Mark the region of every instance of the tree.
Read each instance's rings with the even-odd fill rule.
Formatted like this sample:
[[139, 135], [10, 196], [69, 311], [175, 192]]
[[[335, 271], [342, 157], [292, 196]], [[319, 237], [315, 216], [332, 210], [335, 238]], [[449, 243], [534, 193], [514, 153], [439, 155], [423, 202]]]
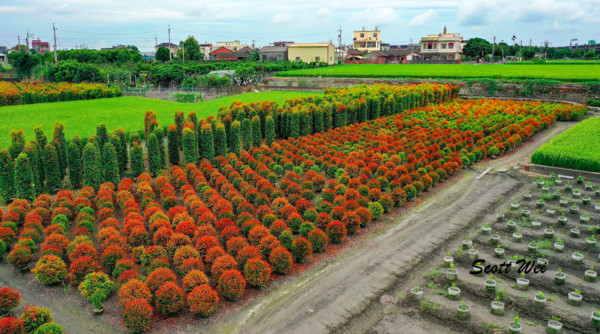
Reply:
[[99, 150], [97, 146], [90, 142], [88, 142], [85, 147], [82, 155], [83, 165], [84, 185], [89, 186], [97, 190], [102, 182], [102, 171], [98, 169], [98, 163], [101, 159]]
[[181, 45], [183, 49], [179, 51], [185, 52], [185, 59], [188, 60], [202, 60], [203, 56], [200, 52], [200, 47], [198, 42], [193, 36], [189, 36], [185, 41], [181, 42]]
[[10, 131], [11, 141], [11, 146], [9, 147], [9, 151], [12, 159], [16, 159], [18, 155], [22, 152], [25, 146], [24, 131], [21, 129], [18, 130], [12, 130]]
[[102, 148], [108, 141], [109, 140], [108, 135], [107, 128], [106, 130], [106, 125], [102, 123], [97, 126], [96, 132], [98, 139], [100, 148], [101, 147]]
[[185, 128], [183, 131], [183, 149], [184, 161], [186, 165], [190, 163], [197, 163], [198, 157], [197, 151], [196, 136], [195, 132], [189, 128]]
[[156, 176], [162, 167], [160, 157], [160, 150], [158, 141], [157, 137], [155, 133], [151, 133], [148, 135], [147, 142], [148, 158], [149, 170], [152, 176]]
[[237, 155], [239, 155], [241, 148], [241, 135], [240, 122], [236, 120], [232, 122], [231, 127], [231, 140], [230, 151], [236, 154]]
[[532, 48], [525, 48], [522, 52], [523, 58], [526, 59], [532, 59], [535, 55], [535, 50]]
[[213, 161], [215, 156], [214, 143], [214, 138], [213, 134], [212, 127], [208, 122], [202, 123], [200, 136], [201, 138], [201, 154], [202, 158], [205, 158], [209, 160]]
[[30, 161], [26, 153], [20, 153], [15, 162], [14, 175], [14, 185], [17, 198], [24, 199], [31, 201], [34, 199], [35, 195], [34, 181]]
[[244, 118], [241, 124], [241, 137], [243, 144], [243, 149], [247, 151], [251, 148], [252, 144], [252, 124], [249, 118]]
[[214, 144], [215, 150], [215, 155], [218, 156], [225, 156], [227, 153], [227, 144], [226, 131], [225, 127], [223, 123], [219, 122], [216, 126], [216, 131], [214, 135], [216, 137], [214, 138], [215, 146]]
[[183, 111], [175, 111], [175, 121], [177, 132], [178, 141], [178, 145], [179, 149], [182, 149], [182, 136], [184, 125], [184, 115]]
[[60, 167], [58, 161], [58, 155], [57, 151], [54, 146], [50, 144], [46, 144], [44, 148], [44, 173], [46, 176], [46, 187], [48, 191], [52, 192], [62, 187], [62, 180], [60, 171]]
[[105, 181], [113, 183], [116, 187], [119, 183], [120, 177], [119, 173], [116, 150], [112, 144], [108, 142], [108, 143], [104, 144], [103, 149], [103, 157], [104, 179]]
[[491, 53], [492, 47], [491, 43], [484, 39], [480, 38], [470, 38], [467, 42], [463, 48], [463, 54], [468, 57], [473, 58], [482, 58], [487, 54]]
[[169, 161], [171, 165], [179, 165], [179, 159], [178, 138], [176, 125], [170, 125], [167, 130], [167, 140]]
[[74, 142], [70, 142], [68, 148], [68, 156], [69, 172], [69, 176], [70, 182], [73, 188], [80, 188], [82, 183], [82, 169], [81, 150], [79, 146]]
[[276, 133], [275, 132], [275, 124], [273, 119], [271, 116], [267, 116], [266, 120], [265, 131], [265, 141], [267, 146], [271, 146], [271, 145], [275, 140]]
[[131, 164], [131, 171], [133, 177], [137, 177], [141, 174], [145, 172], [145, 168], [144, 161], [143, 152], [142, 148], [138, 142], [134, 142], [131, 148], [130, 156]]
[[[23, 152], [27, 153], [30, 158], [36, 193], [37, 194], [41, 193], [43, 189], [43, 178], [42, 180], [43, 170], [42, 158], [43, 153], [35, 140], [31, 140], [24, 148]], [[62, 184], [62, 178], [61, 181]]]
[[254, 116], [251, 121], [252, 125], [251, 131], [252, 145], [254, 147], [260, 147], [262, 143], [261, 122], [259, 117], [258, 116]]
[[67, 165], [67, 149], [66, 144], [67, 144], [64, 131], [65, 127], [63, 123], [58, 122], [54, 124], [54, 128], [52, 141], [59, 143], [54, 145], [57, 151], [58, 155], [61, 173], [61, 177], [65, 178], [64, 177], [66, 171]]
[[[127, 146], [128, 148], [126, 134], [124, 130], [122, 128], [119, 128], [115, 129], [114, 134], [118, 137], [120, 141], [119, 150], [117, 153], [120, 155], [119, 164], [119, 170], [123, 173], [126, 169], [129, 161], [128, 157]], [[115, 148], [117, 147], [115, 144]]]
[[0, 195], [4, 201], [8, 202], [15, 195], [14, 190], [14, 174], [13, 161], [11, 157], [9, 152], [5, 149], [0, 150]]

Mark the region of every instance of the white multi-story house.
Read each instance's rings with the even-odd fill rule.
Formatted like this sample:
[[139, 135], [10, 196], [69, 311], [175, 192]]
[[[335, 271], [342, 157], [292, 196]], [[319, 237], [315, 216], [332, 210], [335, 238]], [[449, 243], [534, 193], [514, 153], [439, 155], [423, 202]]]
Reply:
[[457, 60], [461, 58], [462, 50], [463, 44], [464, 46], [463, 37], [458, 33], [447, 33], [446, 27], [444, 27], [443, 33], [435, 34], [424, 37], [420, 40], [421, 48], [420, 52], [424, 60]]

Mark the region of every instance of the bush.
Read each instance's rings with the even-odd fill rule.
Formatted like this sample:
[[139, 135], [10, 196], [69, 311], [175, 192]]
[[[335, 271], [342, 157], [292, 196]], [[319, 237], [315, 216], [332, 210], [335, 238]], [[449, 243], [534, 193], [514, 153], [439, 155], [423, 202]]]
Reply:
[[125, 326], [130, 332], [135, 333], [142, 333], [146, 331], [150, 330], [150, 325], [153, 314], [152, 306], [144, 299], [136, 299], [129, 302], [125, 307], [123, 315], [123, 321]]
[[152, 298], [152, 295], [146, 284], [136, 279], [130, 280], [121, 287], [118, 294], [119, 296], [119, 306], [124, 307], [130, 302], [137, 299], [143, 299], [150, 302]]
[[215, 156], [214, 143], [214, 137], [212, 127], [207, 121], [201, 125], [200, 140], [200, 147], [201, 157], [209, 160], [213, 161]]
[[145, 167], [142, 147], [141, 147], [139, 143], [135, 142], [131, 147], [130, 151], [131, 171], [133, 177], [137, 177], [145, 172]]
[[224, 271], [222, 275], [219, 277], [218, 284], [219, 290], [227, 300], [231, 301], [235, 301], [239, 300], [245, 291], [246, 281], [242, 275], [238, 270], [233, 269]]
[[69, 273], [66, 278], [68, 279], [71, 284], [80, 284], [84, 280], [85, 276], [98, 270], [100, 270], [100, 266], [89, 256], [83, 256], [74, 260], [71, 264], [69, 268]]
[[14, 176], [14, 185], [16, 196], [17, 198], [24, 199], [32, 202], [35, 197], [35, 191], [33, 174], [31, 165], [30, 160], [26, 153], [20, 153], [15, 161]]
[[197, 270], [192, 270], [183, 278], [182, 285], [185, 292], [188, 293], [195, 289], [197, 287], [203, 285], [209, 285], [209, 280], [205, 274], [201, 271]]
[[276, 247], [271, 253], [269, 258], [269, 262], [273, 267], [274, 272], [281, 275], [285, 275], [289, 273], [291, 269], [293, 262], [291, 253], [284, 247]]
[[250, 286], [261, 288], [265, 288], [270, 278], [271, 273], [271, 269], [269, 264], [261, 259], [257, 258], [253, 258], [248, 260], [244, 268], [244, 276]]
[[168, 282], [164, 284], [157, 290], [155, 299], [156, 301], [156, 306], [159, 311], [164, 314], [172, 314], [176, 313], [184, 307], [184, 298], [182, 290], [178, 285], [172, 282]]
[[150, 292], [154, 293], [164, 284], [168, 282], [177, 282], [177, 278], [175, 274], [169, 269], [165, 268], [157, 268], [149, 274], [146, 279], [146, 283]]
[[373, 220], [375, 220], [379, 219], [382, 215], [384, 211], [384, 209], [380, 203], [376, 202], [371, 202], [368, 204], [368, 208], [372, 215]]
[[198, 152], [196, 136], [195, 131], [189, 128], [184, 128], [182, 134], [182, 140], [184, 161], [186, 165], [190, 163], [196, 164], [198, 161]]
[[295, 262], [299, 263], [303, 263], [312, 253], [313, 249], [311, 243], [307, 239], [303, 237], [298, 237], [300, 238], [295, 239], [292, 243], [291, 251]]
[[211, 269], [211, 274], [216, 278], [221, 277], [222, 273], [228, 270], [235, 269], [239, 266], [237, 262], [230, 254], [226, 254], [217, 258], [213, 263]]
[[328, 238], [326, 233], [320, 229], [314, 229], [309, 233], [308, 234], [308, 240], [309, 240], [313, 247], [314, 252], [319, 253], [323, 251], [328, 241]]
[[266, 120], [265, 131], [265, 142], [267, 146], [271, 146], [272, 144], [275, 140], [276, 135], [275, 130], [275, 123], [272, 117], [273, 116], [267, 116]]
[[176, 125], [170, 125], [167, 129], [167, 145], [168, 150], [169, 162], [173, 165], [179, 165], [179, 161], [180, 161], [178, 144], [177, 129]]
[[327, 235], [329, 239], [332, 243], [337, 244], [341, 243], [345, 238], [347, 234], [347, 231], [345, 226], [342, 222], [338, 220], [334, 220], [327, 224], [326, 231]]
[[188, 93], [178, 92], [180, 93], [175, 93], [171, 94], [171, 98], [180, 103], [195, 103], [202, 102], [204, 101], [202, 96], [201, 93]]
[[241, 148], [242, 143], [241, 142], [241, 126], [240, 122], [236, 120], [232, 122], [230, 132], [231, 138], [229, 142], [230, 143], [229, 147], [230, 151], [237, 155], [239, 155]]
[[101, 256], [101, 262], [102, 266], [106, 268], [111, 273], [114, 269], [115, 265], [117, 261], [126, 257], [125, 251], [120, 247], [116, 245], [111, 245], [106, 248], [103, 252]]
[[9, 313], [20, 304], [20, 293], [17, 291], [9, 287], [0, 287], [0, 316], [3, 316]]
[[37, 263], [35, 267], [32, 271], [37, 279], [40, 283], [49, 285], [61, 282], [66, 277], [67, 273], [67, 268], [65, 262], [57, 256], [53, 255], [43, 255]]
[[120, 178], [116, 150], [112, 143], [105, 143], [103, 149], [103, 156], [104, 180], [107, 182], [111, 182], [116, 186], [119, 182]]
[[19, 269], [23, 269], [27, 268], [29, 264], [33, 259], [30, 248], [25, 246], [17, 245], [11, 250], [8, 256], [8, 260], [15, 268]]
[[81, 294], [84, 299], [90, 302], [94, 305], [95, 309], [99, 310], [103, 309], [103, 303], [108, 297], [112, 290], [114, 284], [109, 278], [106, 274], [100, 272], [98, 273], [91, 273], [85, 276], [84, 280], [79, 286], [79, 290]]
[[53, 321], [51, 313], [49, 309], [41, 307], [27, 305], [24, 310], [20, 317], [23, 322], [25, 331], [27, 333], [33, 333], [40, 327], [45, 324]]
[[215, 311], [218, 304], [218, 297], [217, 292], [212, 289], [207, 285], [196, 286], [188, 295], [187, 300], [190, 307], [190, 311], [203, 317], [207, 317]]
[[60, 166], [58, 160], [58, 156], [56, 148], [50, 144], [46, 144], [43, 150], [43, 160], [44, 164], [43, 166], [44, 174], [46, 181], [46, 187], [48, 191], [52, 192], [56, 189], [60, 189], [62, 186], [62, 179], [60, 170]]
[[23, 334], [24, 330], [24, 326], [22, 321], [19, 319], [12, 316], [1, 318], [0, 319], [0, 333], [5, 334]]
[[64, 334], [65, 332], [61, 325], [51, 322], [49, 323], [44, 324], [35, 331], [34, 334]]

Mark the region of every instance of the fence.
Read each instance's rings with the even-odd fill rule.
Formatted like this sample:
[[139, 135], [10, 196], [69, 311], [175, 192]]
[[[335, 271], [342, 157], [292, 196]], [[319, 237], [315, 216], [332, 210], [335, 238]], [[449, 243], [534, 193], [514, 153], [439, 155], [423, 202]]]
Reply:
[[131, 96], [173, 101], [175, 100], [170, 96], [175, 93], [200, 93], [205, 101], [215, 99], [223, 96], [236, 95], [244, 92], [244, 87], [234, 85], [224, 87], [215, 87], [192, 90], [186, 90], [179, 88], [155, 88], [133, 89], [124, 89], [123, 94], [125, 96]]

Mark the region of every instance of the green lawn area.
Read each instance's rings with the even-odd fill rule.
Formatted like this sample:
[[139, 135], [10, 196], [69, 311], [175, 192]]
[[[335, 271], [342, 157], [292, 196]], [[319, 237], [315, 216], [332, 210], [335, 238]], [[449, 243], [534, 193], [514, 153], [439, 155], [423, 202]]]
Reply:
[[600, 77], [600, 65], [549, 65], [521, 66], [480, 64], [449, 64], [445, 65], [421, 64], [346, 64], [341, 65], [301, 70], [278, 72], [275, 76], [286, 77], [353, 77], [376, 78], [442, 78], [457, 79], [480, 78], [513, 79], [551, 79], [570, 82], [593, 81], [598, 81]]
[[319, 92], [281, 91], [272, 91], [268, 92], [249, 93], [193, 104], [189, 104], [136, 97], [125, 97], [78, 101], [47, 103], [0, 107], [0, 146], [5, 148], [10, 145], [10, 129], [24, 129], [26, 140], [33, 139], [33, 127], [37, 125], [43, 125], [46, 135], [50, 138], [52, 134], [53, 124], [58, 121], [65, 124], [67, 138], [77, 135], [84, 137], [95, 133], [97, 124], [104, 123], [109, 131], [121, 126], [125, 131], [137, 131], [143, 129], [143, 120], [145, 111], [151, 110], [157, 113], [157, 119], [160, 124], [166, 125], [174, 123], [174, 111], [179, 110], [186, 112], [196, 111], [199, 118], [205, 118], [212, 115], [216, 116], [218, 109], [221, 105], [229, 105], [234, 101], [240, 101], [245, 103], [257, 101], [276, 101], [281, 104], [287, 98], [323, 94]]
[[538, 148], [531, 158], [531, 161], [536, 164], [591, 171], [596, 172], [600, 172], [600, 118], [590, 118], [574, 126], [566, 131], [555, 137], [547, 143]]

